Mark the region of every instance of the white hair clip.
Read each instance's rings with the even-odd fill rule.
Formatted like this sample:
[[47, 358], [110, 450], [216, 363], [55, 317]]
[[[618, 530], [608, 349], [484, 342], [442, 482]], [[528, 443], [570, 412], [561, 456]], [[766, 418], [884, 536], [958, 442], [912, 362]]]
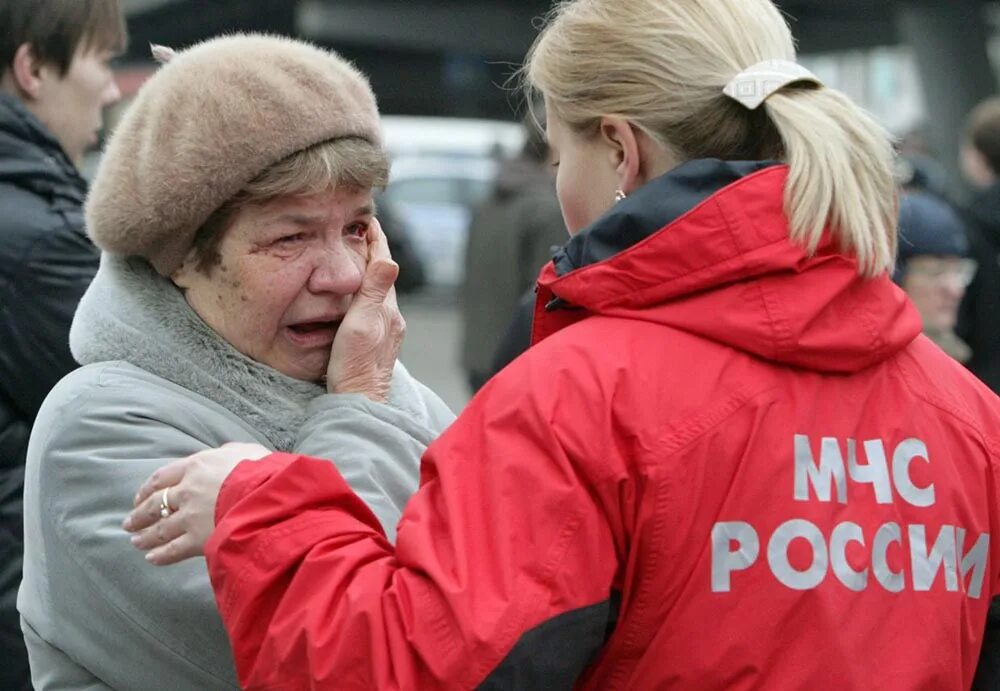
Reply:
[[802, 81], [812, 82], [822, 87], [822, 82], [811, 72], [797, 63], [784, 60], [768, 60], [756, 64], [742, 71], [727, 84], [723, 91], [728, 96], [739, 102], [750, 110], [755, 110], [772, 94], [790, 84]]

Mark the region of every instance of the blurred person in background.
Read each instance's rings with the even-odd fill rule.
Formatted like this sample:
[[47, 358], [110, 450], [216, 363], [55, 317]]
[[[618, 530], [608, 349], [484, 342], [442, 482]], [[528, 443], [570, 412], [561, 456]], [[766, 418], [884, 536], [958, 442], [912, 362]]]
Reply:
[[939, 165], [932, 159], [923, 156], [899, 153], [895, 161], [895, 175], [900, 188], [906, 191], [923, 192], [943, 200], [950, 200], [951, 196], [946, 184], [942, 184], [942, 179], [939, 174]]
[[919, 190], [927, 192], [943, 199], [949, 199], [951, 195], [951, 182], [948, 172], [940, 162], [930, 145], [928, 138], [928, 128], [924, 125], [911, 128], [901, 139], [897, 145], [898, 156], [896, 161], [898, 181], [903, 188], [910, 190]]
[[[142, 536], [156, 529], [161, 491], [184, 497], [169, 520], [177, 542], [148, 551], [154, 565], [205, 553], [243, 684], [247, 689], [927, 689], [963, 691], [973, 684], [990, 599], [999, 592], [1000, 399], [921, 333], [921, 317], [889, 275], [896, 253], [898, 215], [890, 138], [868, 115], [796, 63], [793, 37], [781, 13], [770, 0], [577, 0], [559, 4], [527, 57], [526, 78], [544, 97], [549, 141], [558, 164], [557, 191], [571, 238], [540, 274], [533, 347], [487, 383], [422, 458], [421, 486], [404, 511], [394, 546], [331, 464], [295, 453], [215, 449], [166, 465], [142, 485], [127, 528]], [[372, 328], [372, 344], [388, 340]]]
[[966, 289], [976, 273], [976, 262], [969, 258], [969, 244], [966, 228], [960, 217], [946, 202], [928, 193], [911, 192], [903, 195], [900, 202], [899, 245], [897, 264], [894, 278], [907, 294], [922, 317], [924, 334], [958, 362], [967, 363], [972, 355], [970, 347], [955, 333], [960, 305]]
[[520, 155], [502, 162], [490, 196], [474, 212], [469, 229], [465, 258], [464, 285], [461, 298], [463, 331], [462, 362], [470, 389], [475, 394], [494, 372], [494, 359], [503, 335], [518, 308], [518, 303], [524, 292], [532, 289], [543, 265], [550, 261], [553, 247], [564, 243], [568, 238], [555, 192], [554, 172], [544, 134], [537, 123], [525, 120], [526, 140]]
[[[237, 688], [235, 667], [203, 561], [167, 570], [152, 570], [123, 536], [121, 527], [139, 482], [165, 461], [227, 442], [242, 442], [330, 459], [367, 504], [365, 510], [380, 526], [380, 539], [391, 544], [402, 508], [417, 486], [420, 454], [454, 417], [444, 404], [390, 355], [379, 359], [374, 350], [357, 351], [357, 332], [371, 325], [400, 338], [403, 325], [391, 286], [398, 272], [374, 215], [373, 189], [388, 180], [388, 157], [381, 143], [376, 105], [366, 78], [335, 54], [292, 39], [236, 34], [202, 43], [176, 54], [158, 47], [157, 54], [168, 61], [144, 84], [109, 140], [86, 205], [87, 231], [103, 252], [99, 271], [74, 316], [69, 343], [81, 366], [51, 391], [39, 411], [27, 453], [24, 496], [25, 560], [18, 602], [37, 691], [167, 689], [200, 691]], [[162, 494], [159, 511], [167, 517], [184, 495]], [[142, 543], [162, 545], [172, 539], [168, 523]]]
[[99, 253], [84, 233], [82, 207], [87, 188], [78, 168], [87, 150], [96, 143], [104, 108], [120, 97], [108, 62], [125, 47], [126, 31], [118, 0], [0, 0], [0, 661], [0, 689], [30, 688], [28, 665], [15, 604], [21, 573], [23, 476], [29, 432], [44, 398], [55, 383], [76, 366], [68, 347], [68, 332], [75, 307], [98, 268]]
[[498, 341], [493, 356], [490, 373], [491, 378], [530, 347], [536, 301], [535, 288], [531, 288], [523, 293], [514, 311], [513, 317], [509, 320]]
[[978, 190], [965, 211], [971, 236], [972, 257], [978, 264], [977, 274], [969, 286], [962, 306], [958, 332], [973, 350], [969, 368], [996, 392], [1000, 392], [1000, 178], [1000, 97], [994, 97], [980, 104], [969, 116], [961, 151], [963, 171], [967, 180]]

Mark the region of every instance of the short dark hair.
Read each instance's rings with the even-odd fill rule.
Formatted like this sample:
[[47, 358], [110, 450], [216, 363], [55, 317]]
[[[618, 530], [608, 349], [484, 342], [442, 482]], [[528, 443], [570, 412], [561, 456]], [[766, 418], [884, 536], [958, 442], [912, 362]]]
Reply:
[[16, 52], [21, 45], [30, 44], [39, 62], [54, 65], [62, 76], [66, 74], [78, 49], [107, 50], [118, 53], [124, 50], [127, 36], [124, 17], [118, 0], [0, 0], [0, 75], [11, 67]]
[[966, 135], [972, 145], [986, 160], [993, 173], [1000, 174], [1000, 97], [993, 97], [982, 102], [972, 111], [968, 119], [966, 130]]

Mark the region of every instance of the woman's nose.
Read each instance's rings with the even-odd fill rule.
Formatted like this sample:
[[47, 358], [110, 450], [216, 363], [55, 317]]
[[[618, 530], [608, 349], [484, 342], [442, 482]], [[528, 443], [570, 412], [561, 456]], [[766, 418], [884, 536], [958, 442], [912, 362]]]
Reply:
[[360, 288], [364, 270], [363, 261], [357, 254], [344, 247], [322, 249], [319, 253], [308, 284], [310, 292], [317, 293], [332, 293], [338, 295], [348, 295], [356, 293]]

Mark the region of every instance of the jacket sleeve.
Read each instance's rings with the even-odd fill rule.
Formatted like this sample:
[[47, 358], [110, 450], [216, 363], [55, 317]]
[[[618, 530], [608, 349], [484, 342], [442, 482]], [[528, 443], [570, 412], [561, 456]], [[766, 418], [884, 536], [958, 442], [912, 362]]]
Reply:
[[[61, 688], [60, 679], [94, 676], [112, 688], [236, 689], [236, 677], [226, 635], [218, 616], [204, 561], [190, 561], [167, 568], [151, 568], [121, 527], [136, 490], [145, 478], [167, 462], [228, 441], [257, 441], [234, 424], [219, 428], [218, 413], [168, 391], [157, 391], [129, 382], [104, 382], [74, 388], [73, 395], [63, 396], [60, 387], [42, 409], [29, 447], [25, 499], [25, 571], [17, 606], [39, 644], [32, 646], [28, 637], [32, 666], [60, 661], [70, 666], [37, 677], [52, 681], [38, 690]], [[76, 376], [85, 377], [94, 371], [89, 369]]]
[[314, 400], [307, 410], [307, 420], [300, 429], [294, 453], [328, 459], [334, 462], [341, 476], [375, 514], [390, 542], [395, 541], [397, 523], [407, 502], [417, 489], [421, 456], [428, 446], [454, 420], [454, 415], [438, 397], [412, 377], [401, 364], [395, 369], [389, 403], [375, 403], [360, 395], [323, 395]]
[[63, 212], [55, 215], [56, 222], [66, 223], [64, 228], [44, 228], [24, 255], [2, 289], [0, 303], [0, 385], [26, 420], [33, 421], [46, 395], [61, 378], [78, 366], [70, 354], [68, 334], [76, 307], [99, 267], [99, 252], [84, 235], [62, 216]]
[[[248, 689], [361, 689], [570, 688], [604, 642], [613, 615], [612, 586], [619, 564], [617, 486], [604, 464], [586, 460], [581, 453], [588, 445], [577, 431], [598, 423], [583, 414], [573, 427], [554, 413], [563, 408], [557, 399], [542, 405], [525, 387], [524, 359], [484, 388], [462, 415], [424, 455], [420, 489], [403, 512], [395, 548], [384, 538], [374, 517], [330, 464], [297, 455], [278, 454], [236, 467], [224, 486], [217, 505], [217, 528], [205, 550], [224, 623], [232, 641], [241, 684]], [[558, 376], [545, 365], [535, 375]], [[614, 453], [611, 445], [589, 451]]]

